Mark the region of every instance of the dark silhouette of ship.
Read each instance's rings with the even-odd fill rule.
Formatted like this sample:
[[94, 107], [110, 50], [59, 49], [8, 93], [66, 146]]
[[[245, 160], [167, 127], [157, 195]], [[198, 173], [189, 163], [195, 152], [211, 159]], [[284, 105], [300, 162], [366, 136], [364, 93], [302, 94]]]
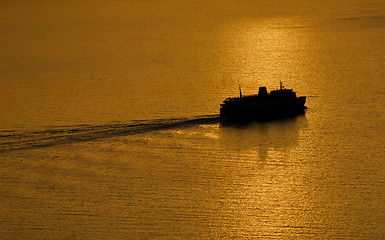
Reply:
[[260, 87], [257, 95], [249, 95], [243, 96], [240, 87], [240, 96], [227, 98], [220, 106], [220, 118], [227, 120], [267, 120], [275, 118], [295, 116], [305, 113], [306, 106], [305, 108], [306, 97], [304, 96], [297, 97], [296, 93], [291, 89], [286, 89], [280, 81], [280, 89], [272, 91], [268, 94], [266, 87]]

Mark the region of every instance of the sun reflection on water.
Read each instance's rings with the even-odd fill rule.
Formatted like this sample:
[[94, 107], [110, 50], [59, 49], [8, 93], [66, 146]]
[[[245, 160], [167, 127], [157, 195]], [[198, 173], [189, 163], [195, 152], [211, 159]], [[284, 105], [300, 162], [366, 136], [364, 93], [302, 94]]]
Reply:
[[280, 80], [287, 82], [291, 86], [300, 84], [311, 60], [305, 55], [308, 51], [302, 51], [311, 47], [311, 29], [307, 26], [311, 23], [302, 18], [296, 17], [270, 17], [272, 18], [254, 19], [248, 19], [240, 21], [228, 27], [224, 36], [227, 46], [226, 58], [231, 67], [234, 71], [230, 72], [231, 78], [239, 82], [248, 91], [262, 85], [272, 88], [277, 88]]

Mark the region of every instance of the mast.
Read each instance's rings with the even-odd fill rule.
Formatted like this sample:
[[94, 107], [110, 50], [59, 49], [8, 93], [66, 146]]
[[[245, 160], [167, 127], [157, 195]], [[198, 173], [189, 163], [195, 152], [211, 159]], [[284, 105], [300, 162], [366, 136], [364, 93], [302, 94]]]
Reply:
[[240, 84], [239, 84], [240, 98], [242, 98], [242, 95], [241, 88]]

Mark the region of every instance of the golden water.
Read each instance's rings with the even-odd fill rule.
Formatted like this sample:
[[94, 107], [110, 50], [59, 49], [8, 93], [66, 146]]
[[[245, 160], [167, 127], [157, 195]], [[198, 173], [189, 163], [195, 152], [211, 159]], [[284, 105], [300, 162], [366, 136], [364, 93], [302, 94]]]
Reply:
[[[29, 1], [0, 2], [0, 224], [0, 239], [108, 239], [187, 238], [327, 239], [381, 239], [385, 233], [385, 172], [384, 153], [385, 67], [385, 3], [379, 0], [357, 1], [266, 1], [177, 1], [173, 0], [151, 1], [130, 0], [124, 1]], [[223, 124], [218, 120], [219, 104], [227, 97], [238, 95], [238, 84], [245, 94], [253, 94], [259, 86], [277, 88], [281, 80], [300, 95], [307, 96], [307, 114], [292, 119], [232, 125]]]

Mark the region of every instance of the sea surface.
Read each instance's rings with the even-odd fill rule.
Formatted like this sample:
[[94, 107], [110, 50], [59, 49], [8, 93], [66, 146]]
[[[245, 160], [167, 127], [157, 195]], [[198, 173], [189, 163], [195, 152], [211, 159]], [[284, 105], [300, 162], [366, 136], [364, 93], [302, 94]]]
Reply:
[[[0, 7], [0, 239], [348, 239], [384, 239], [385, 231], [385, 0], [268, 1], [230, 0], [123, 0], [13, 1], [3, 0]], [[271, 121], [229, 124], [219, 121], [219, 105], [225, 98], [239, 95], [239, 85], [244, 94], [254, 94], [261, 85], [271, 90], [278, 88], [280, 80], [288, 88], [294, 89], [299, 96], [307, 96], [307, 112], [301, 116]]]

